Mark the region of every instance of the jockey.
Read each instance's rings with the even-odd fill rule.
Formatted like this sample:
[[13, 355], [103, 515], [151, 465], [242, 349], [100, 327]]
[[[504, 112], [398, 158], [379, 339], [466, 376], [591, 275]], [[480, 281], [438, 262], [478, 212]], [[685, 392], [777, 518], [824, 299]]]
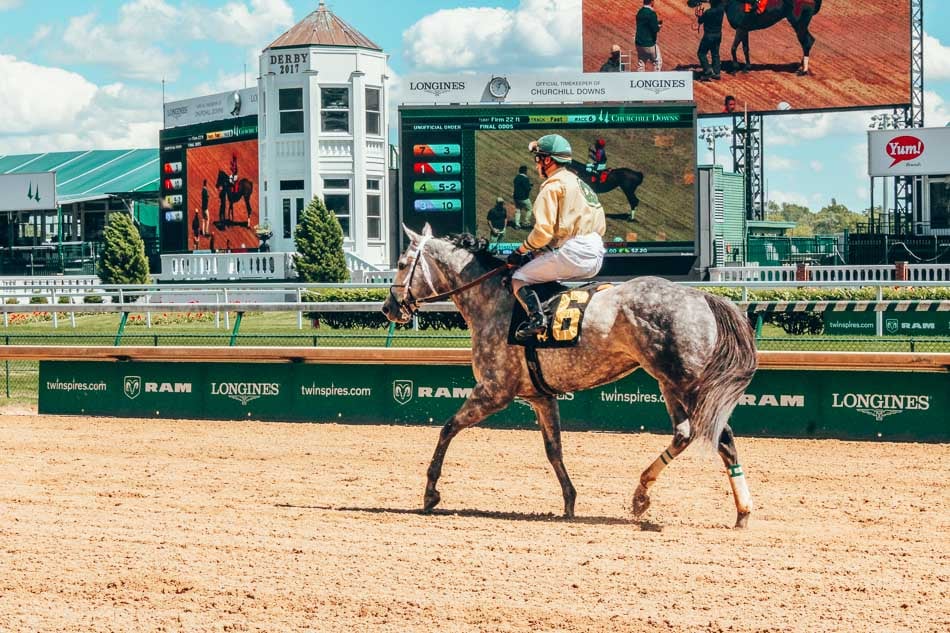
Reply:
[[238, 160], [236, 154], [233, 153], [230, 165], [230, 170], [231, 174], [229, 178], [230, 183], [233, 191], [238, 192]]
[[593, 173], [600, 173], [606, 169], [607, 157], [605, 147], [606, 141], [602, 138], [598, 138], [594, 146], [589, 147], [589, 159], [590, 161], [587, 165], [587, 171]]
[[[564, 166], [572, 161], [572, 148], [565, 138], [557, 134], [548, 134], [529, 144], [529, 151], [533, 153], [538, 174], [543, 180], [534, 204], [535, 226], [522, 244], [508, 256], [508, 264], [517, 269], [512, 275], [512, 290], [528, 315], [528, 319], [518, 327], [514, 337], [519, 341], [524, 342], [545, 331], [547, 324], [538, 295], [529, 285], [553, 281], [590, 279], [595, 276], [602, 266], [604, 254], [603, 237], [606, 228], [604, 211], [596, 195], [584, 181]], [[545, 247], [550, 247], [541, 253], [533, 256]]]

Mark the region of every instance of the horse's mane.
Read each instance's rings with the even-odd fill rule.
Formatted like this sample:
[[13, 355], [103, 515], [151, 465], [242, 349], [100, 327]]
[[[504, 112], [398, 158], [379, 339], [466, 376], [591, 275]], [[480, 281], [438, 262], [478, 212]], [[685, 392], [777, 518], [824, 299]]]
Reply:
[[474, 255], [476, 259], [479, 263], [487, 268], [493, 269], [504, 264], [504, 260], [499, 258], [490, 251], [490, 241], [484, 238], [478, 238], [468, 233], [448, 235], [444, 239], [448, 242]]

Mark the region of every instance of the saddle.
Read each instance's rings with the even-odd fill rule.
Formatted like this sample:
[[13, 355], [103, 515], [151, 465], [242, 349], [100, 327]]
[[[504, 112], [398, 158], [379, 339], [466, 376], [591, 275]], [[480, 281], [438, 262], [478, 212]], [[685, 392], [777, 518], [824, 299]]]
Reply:
[[602, 171], [590, 173], [588, 178], [591, 185], [601, 184], [605, 183], [609, 174], [612, 170], [611, 168], [607, 168]]
[[508, 344], [519, 345], [529, 348], [562, 348], [576, 346], [580, 339], [584, 313], [591, 297], [598, 291], [613, 286], [602, 282], [593, 282], [579, 287], [571, 288], [557, 282], [549, 282], [532, 286], [542, 303], [542, 309], [547, 319], [548, 326], [545, 332], [537, 335], [536, 340], [523, 343], [515, 340], [515, 332], [520, 324], [528, 317], [520, 303], [515, 301], [508, 333]]

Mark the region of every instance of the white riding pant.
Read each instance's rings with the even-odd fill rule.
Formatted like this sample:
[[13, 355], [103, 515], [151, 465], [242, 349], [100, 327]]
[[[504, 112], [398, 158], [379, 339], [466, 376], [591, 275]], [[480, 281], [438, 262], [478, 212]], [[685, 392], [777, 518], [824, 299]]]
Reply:
[[605, 252], [602, 239], [596, 232], [587, 235], [571, 238], [558, 248], [541, 254], [519, 268], [512, 274], [512, 278], [529, 285], [553, 281], [583, 280], [594, 277], [601, 269]]

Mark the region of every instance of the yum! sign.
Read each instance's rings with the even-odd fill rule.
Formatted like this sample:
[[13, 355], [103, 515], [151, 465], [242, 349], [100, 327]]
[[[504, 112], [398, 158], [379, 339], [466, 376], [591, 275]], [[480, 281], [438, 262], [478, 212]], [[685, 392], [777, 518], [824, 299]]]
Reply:
[[950, 128], [924, 128], [916, 129], [869, 131], [869, 176], [916, 176], [933, 175], [950, 173]]

